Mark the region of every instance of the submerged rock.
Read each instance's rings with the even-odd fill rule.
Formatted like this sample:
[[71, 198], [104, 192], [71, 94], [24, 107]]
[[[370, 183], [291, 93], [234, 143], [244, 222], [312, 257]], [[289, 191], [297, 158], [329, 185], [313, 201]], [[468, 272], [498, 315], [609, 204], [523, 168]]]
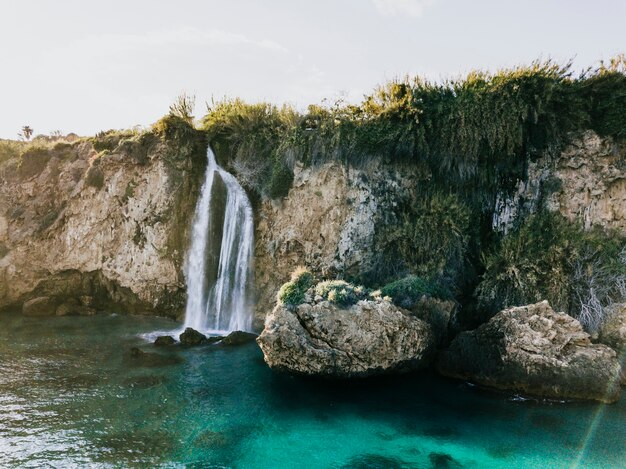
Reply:
[[22, 307], [22, 314], [26, 316], [50, 316], [55, 314], [56, 308], [56, 304], [53, 298], [46, 296], [34, 298], [25, 302]]
[[368, 453], [351, 458], [345, 465], [341, 466], [341, 469], [407, 469], [412, 466], [399, 458], [376, 454], [370, 454]]
[[164, 355], [157, 353], [146, 352], [137, 347], [133, 347], [130, 351], [130, 356], [137, 365], [149, 367], [153, 367], [166, 366], [178, 364], [183, 361], [180, 357]]
[[229, 334], [221, 340], [220, 344], [231, 346], [240, 345], [252, 342], [257, 338], [257, 335], [249, 332], [241, 331], [234, 331]]
[[201, 344], [207, 340], [207, 337], [203, 334], [199, 332], [192, 328], [187, 327], [179, 337], [180, 343], [184, 345], [197, 345]]
[[326, 301], [313, 305], [304, 303], [292, 310], [279, 304], [266, 319], [265, 328], [257, 340], [264, 354], [265, 361], [271, 368], [306, 375], [344, 378], [365, 376], [418, 369], [428, 364], [433, 356], [435, 338], [429, 325], [387, 301], [361, 301], [348, 308], [340, 308]]
[[554, 312], [548, 303], [544, 301], [536, 304], [504, 310], [476, 329], [459, 334], [452, 342], [448, 350], [441, 353], [437, 365], [440, 372], [447, 376], [468, 380], [483, 385], [499, 389], [521, 392], [549, 398], [563, 398], [590, 399], [605, 402], [615, 402], [619, 397], [621, 368], [614, 350], [604, 345], [594, 345], [578, 321], [566, 314]]
[[463, 466], [450, 455], [446, 453], [439, 453], [431, 452], [428, 457], [432, 468], [435, 469], [459, 468]]
[[193, 442], [194, 446], [201, 448], [210, 448], [223, 447], [229, 444], [229, 439], [225, 433], [211, 430], [205, 430], [198, 435]]
[[168, 346], [173, 345], [177, 342], [176, 341], [173, 337], [169, 336], [158, 336], [154, 342], [154, 345], [159, 346]]

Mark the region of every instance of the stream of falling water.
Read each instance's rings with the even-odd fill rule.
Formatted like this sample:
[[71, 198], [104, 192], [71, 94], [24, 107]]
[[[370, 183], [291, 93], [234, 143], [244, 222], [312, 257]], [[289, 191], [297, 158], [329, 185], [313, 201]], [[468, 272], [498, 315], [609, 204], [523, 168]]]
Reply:
[[[200, 331], [222, 332], [239, 330], [250, 331], [252, 324], [251, 285], [252, 279], [253, 241], [253, 215], [250, 202], [244, 190], [234, 176], [223, 169], [217, 164], [213, 150], [209, 147], [207, 151], [208, 164], [204, 181], [196, 208], [193, 224], [191, 246], [186, 260], [187, 301], [184, 327], [191, 327]], [[220, 243], [212, 243], [211, 232], [219, 228], [223, 214], [223, 226]], [[225, 204], [220, 204], [218, 179], [222, 181], [226, 191]]]

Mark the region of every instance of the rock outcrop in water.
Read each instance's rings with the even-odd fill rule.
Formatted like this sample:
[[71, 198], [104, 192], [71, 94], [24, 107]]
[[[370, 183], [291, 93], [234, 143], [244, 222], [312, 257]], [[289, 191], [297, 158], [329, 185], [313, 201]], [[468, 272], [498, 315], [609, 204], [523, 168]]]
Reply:
[[264, 354], [265, 360], [272, 369], [307, 375], [337, 378], [360, 377], [419, 369], [430, 363], [434, 353], [435, 340], [430, 325], [384, 300], [372, 301], [366, 300], [346, 308], [340, 308], [327, 301], [305, 303], [291, 309], [279, 303], [267, 318], [264, 330], [257, 340]]
[[192, 328], [189, 327], [184, 330], [184, 332], [180, 334], [179, 339], [181, 344], [186, 345], [199, 345], [207, 341], [207, 337], [203, 334]]
[[444, 375], [471, 381], [489, 387], [557, 399], [589, 399], [610, 403], [619, 399], [621, 368], [614, 350], [604, 345], [592, 344], [588, 335], [577, 320], [564, 313], [554, 312], [548, 303], [544, 301], [533, 305], [511, 308], [500, 312], [486, 323], [474, 330], [461, 333], [453, 340], [448, 350], [441, 353], [437, 365], [439, 371]]

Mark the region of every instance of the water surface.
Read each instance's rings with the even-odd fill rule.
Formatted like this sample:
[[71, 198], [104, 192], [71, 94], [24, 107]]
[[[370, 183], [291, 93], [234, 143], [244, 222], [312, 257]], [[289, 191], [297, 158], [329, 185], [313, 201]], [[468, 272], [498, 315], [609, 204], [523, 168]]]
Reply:
[[[610, 406], [591, 403], [550, 403], [521, 400], [510, 395], [496, 394], [427, 373], [345, 383], [320, 382], [278, 375], [267, 369], [255, 344], [232, 348], [218, 346], [157, 348], [141, 339], [140, 334], [181, 326], [165, 319], [106, 315], [92, 317], [26, 318], [16, 315], [0, 315], [0, 467], [117, 467], [364, 468], [495, 467], [509, 468], [624, 467], [626, 456], [626, 400]], [[133, 357], [129, 349], [136, 347], [152, 355]]]

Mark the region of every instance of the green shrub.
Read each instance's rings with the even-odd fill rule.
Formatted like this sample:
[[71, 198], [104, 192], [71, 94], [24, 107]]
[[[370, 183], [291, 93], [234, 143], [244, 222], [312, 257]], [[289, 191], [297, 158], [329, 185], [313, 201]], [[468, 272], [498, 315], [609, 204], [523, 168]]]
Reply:
[[[487, 252], [483, 257], [485, 272], [476, 291], [480, 306], [492, 314], [506, 307], [522, 305], [547, 299], [555, 310], [564, 311], [577, 318], [590, 330], [596, 329], [603, 321], [603, 308], [611, 303], [626, 300], [626, 292], [623, 287], [626, 276], [626, 263], [623, 255], [626, 251], [626, 240], [617, 234], [599, 228], [587, 231], [575, 224], [571, 224], [558, 214], [542, 213], [527, 218], [517, 231], [504, 237], [497, 247]], [[596, 308], [591, 317], [587, 317], [591, 307]]]
[[292, 170], [283, 162], [279, 160], [274, 164], [267, 192], [270, 198], [275, 199], [285, 197], [288, 193], [292, 185], [294, 177]]
[[590, 106], [590, 125], [600, 136], [612, 136], [619, 140], [626, 138], [626, 99], [626, 57], [622, 54], [610, 60], [608, 65], [601, 62], [600, 66], [592, 72], [588, 72], [585, 80], [581, 80], [582, 92], [587, 95]]
[[24, 145], [23, 143], [11, 140], [0, 140], [0, 163], [7, 161], [11, 159], [19, 157], [20, 154]]
[[444, 299], [448, 299], [452, 296], [449, 291], [443, 288], [434, 282], [415, 275], [410, 275], [406, 277], [390, 283], [381, 288], [380, 292], [383, 297], [390, 297], [395, 305], [405, 308], [410, 308], [424, 296]]
[[343, 280], [329, 280], [318, 283], [315, 290], [316, 294], [322, 297], [322, 298], [340, 306], [344, 307], [352, 305], [356, 303], [360, 300], [367, 299], [369, 295], [366, 289], [360, 285], [356, 287]]
[[168, 114], [157, 121], [152, 128], [155, 134], [167, 141], [173, 141], [179, 143], [184, 143], [189, 141], [193, 141], [196, 137], [196, 131], [191, 123], [179, 116], [171, 114]]
[[401, 261], [409, 272], [428, 278], [442, 278], [452, 284], [456, 283], [463, 272], [467, 256], [467, 252], [471, 237], [475, 234], [474, 225], [475, 221], [468, 206], [463, 203], [457, 195], [440, 192], [419, 197], [413, 206], [406, 207], [400, 216], [399, 225], [386, 225], [380, 237], [385, 240], [388, 252], [387, 256], [395, 262]]
[[98, 132], [95, 136], [89, 139], [93, 146], [95, 151], [99, 153], [105, 151], [113, 151], [117, 146], [120, 140], [126, 136], [119, 131], [113, 129], [109, 129], [111, 130]]
[[18, 170], [21, 178], [29, 178], [39, 174], [46, 168], [51, 156], [50, 152], [46, 147], [38, 146], [29, 146], [21, 155]]
[[[545, 152], [556, 152], [568, 139], [571, 132], [592, 128], [605, 135], [623, 139], [625, 130], [626, 75], [622, 57], [614, 60], [610, 66], [603, 66], [577, 77], [572, 76], [571, 63], [562, 66], [551, 61], [539, 62], [493, 73], [471, 72], [465, 78], [436, 83], [417, 78], [393, 81], [381, 87], [357, 105], [346, 105], [340, 101], [330, 106], [310, 106], [303, 115], [288, 107], [280, 108], [267, 103], [247, 104], [240, 100], [223, 101], [211, 107], [202, 122], [219, 156], [242, 167], [263, 168], [252, 172], [254, 180], [249, 187], [262, 186], [271, 178], [275, 161], [296, 158], [308, 165], [331, 159], [354, 163], [372, 157], [427, 165], [435, 182], [454, 189], [468, 198], [476, 196], [487, 206], [500, 189], [512, 190], [518, 179], [524, 179], [527, 160]], [[244, 164], [242, 160], [256, 160], [257, 165]]]
[[104, 173], [97, 162], [94, 162], [88, 169], [86, 174], [85, 183], [89, 186], [95, 187], [97, 189], [101, 189], [104, 185]]
[[306, 291], [314, 285], [314, 277], [308, 270], [303, 267], [299, 267], [292, 273], [290, 281], [282, 285], [278, 293], [278, 299], [280, 303], [291, 306], [296, 306], [303, 303]]
[[202, 128], [206, 131], [221, 165], [234, 172], [243, 185], [263, 197], [276, 198], [285, 196], [292, 184], [293, 174], [286, 160], [293, 156], [294, 148], [291, 137], [301, 118], [295, 110], [288, 106], [278, 107], [267, 103], [247, 104], [238, 99], [214, 103], [202, 122]]

